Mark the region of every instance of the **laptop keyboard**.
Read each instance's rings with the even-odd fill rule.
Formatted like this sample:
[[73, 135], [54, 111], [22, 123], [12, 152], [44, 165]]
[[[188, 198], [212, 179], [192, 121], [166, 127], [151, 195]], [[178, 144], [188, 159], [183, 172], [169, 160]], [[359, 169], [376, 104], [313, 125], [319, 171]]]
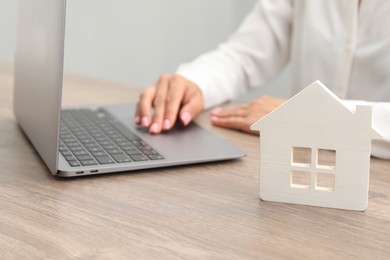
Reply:
[[69, 164], [73, 167], [98, 165], [127, 163], [152, 160], [160, 160], [164, 159], [158, 152], [132, 132], [107, 111], [103, 109], [94, 110], [88, 109], [80, 109], [78, 110], [66, 110], [61, 112], [61, 118], [60, 141], [59, 150]]

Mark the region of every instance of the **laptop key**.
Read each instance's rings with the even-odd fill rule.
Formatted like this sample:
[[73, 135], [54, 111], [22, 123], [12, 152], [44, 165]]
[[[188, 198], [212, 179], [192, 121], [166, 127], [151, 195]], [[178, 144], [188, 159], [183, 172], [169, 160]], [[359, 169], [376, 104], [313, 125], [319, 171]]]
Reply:
[[131, 147], [132, 146], [131, 142], [127, 141], [123, 141], [115, 143], [122, 148], [122, 149], [126, 147]]
[[142, 155], [130, 155], [131, 159], [133, 159], [135, 161], [147, 161], [148, 159], [148, 158]]
[[68, 156], [73, 154], [68, 150], [62, 150], [64, 151], [60, 151], [63, 156]]
[[127, 142], [127, 140], [121, 136], [118, 137], [114, 138], [112, 138], [113, 141], [118, 144], [123, 142]]
[[80, 161], [94, 160], [93, 159], [90, 155], [80, 155], [82, 156], [77, 156], [77, 159]]
[[66, 155], [68, 156], [64, 156], [67, 161], [76, 161], [76, 158], [72, 155]]
[[72, 153], [77, 157], [78, 156], [84, 155], [88, 155], [88, 152], [84, 150], [79, 150], [81, 151], [76, 151]]
[[129, 145], [127, 146], [120, 146], [122, 150], [127, 151], [133, 151], [138, 150], [134, 147]]
[[64, 143], [70, 148], [74, 147], [78, 147], [81, 145], [77, 142], [70, 142], [68, 143]]
[[94, 160], [84, 160], [79, 162], [84, 166], [97, 165], [96, 161]]
[[97, 140], [101, 146], [112, 145], [114, 144], [108, 139], [106, 138], [102, 140]]
[[99, 152], [92, 152], [92, 155], [95, 157], [104, 156], [108, 156], [106, 152], [102, 151], [97, 151]]
[[116, 162], [114, 161], [110, 158], [111, 157], [106, 156], [97, 156], [99, 157], [95, 157], [97, 161], [101, 164], [112, 164]]
[[164, 159], [162, 156], [157, 154], [158, 155], [148, 155], [149, 159], [154, 160], [160, 160]]
[[87, 148], [89, 152], [98, 152], [103, 150], [99, 147], [89, 147], [91, 148]]
[[114, 145], [103, 145], [102, 147], [107, 150], [114, 149], [118, 148]]
[[80, 141], [84, 144], [84, 145], [88, 143], [92, 143], [95, 141], [91, 138], [87, 138]]
[[137, 150], [126, 150], [125, 153], [130, 156], [141, 155], [143, 154]]
[[87, 148], [98, 147], [100, 146], [95, 142], [91, 143], [90, 143], [83, 145]]
[[144, 154], [149, 156], [150, 155], [158, 155], [158, 154], [155, 150], [149, 149], [151, 150], [142, 150], [142, 151]]
[[123, 153], [121, 154], [115, 154], [111, 156], [115, 159], [116, 162], [120, 163], [131, 162], [132, 160], [124, 154]]
[[76, 167], [81, 166], [79, 162], [75, 161], [69, 161], [67, 162], [71, 165], [69, 166]]
[[82, 151], [85, 149], [81, 146], [73, 146], [75, 147], [70, 147], [70, 150], [74, 153], [78, 151]]
[[64, 143], [68, 143], [77, 142], [75, 141], [77, 140], [72, 137], [65, 137], [67, 138], [62, 138], [62, 139]]
[[122, 154], [123, 152], [121, 150], [117, 149], [108, 149], [107, 152], [111, 155], [118, 154]]

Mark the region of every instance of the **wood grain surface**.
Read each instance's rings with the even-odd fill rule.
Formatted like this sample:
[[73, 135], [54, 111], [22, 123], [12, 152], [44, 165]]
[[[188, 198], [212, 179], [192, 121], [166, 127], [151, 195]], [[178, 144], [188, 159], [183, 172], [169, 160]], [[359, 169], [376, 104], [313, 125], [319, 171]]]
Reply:
[[[369, 207], [365, 213], [296, 205], [264, 202], [259, 200], [259, 142], [258, 137], [234, 131], [214, 127], [210, 125], [207, 111], [196, 120], [206, 128], [229, 140], [246, 151], [247, 156], [238, 160], [198, 165], [66, 179], [55, 178], [51, 175], [17, 125], [12, 110], [13, 75], [11, 66], [0, 63], [0, 259], [390, 259], [390, 161], [371, 159], [371, 168]], [[119, 103], [136, 101], [139, 90], [123, 84], [68, 75], [65, 79], [64, 104], [69, 105], [92, 103]]]

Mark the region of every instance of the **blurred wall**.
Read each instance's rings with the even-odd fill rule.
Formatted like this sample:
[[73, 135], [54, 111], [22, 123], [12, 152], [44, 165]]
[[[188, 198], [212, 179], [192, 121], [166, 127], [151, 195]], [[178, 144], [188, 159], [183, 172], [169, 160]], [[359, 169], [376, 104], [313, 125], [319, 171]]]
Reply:
[[[173, 72], [180, 63], [189, 61], [204, 52], [215, 48], [217, 44], [225, 40], [237, 28], [243, 17], [247, 14], [254, 4], [254, 0], [166, 0], [162, 1], [154, 0], [67, 0], [67, 11], [65, 53], [65, 71], [73, 73], [141, 85], [148, 85], [154, 82], [161, 73]], [[16, 0], [0, 0], [0, 60], [13, 63], [16, 22]]]
[[12, 63], [13, 61], [14, 49], [16, 33], [16, 6], [17, 0], [0, 0], [0, 61], [5, 62]]

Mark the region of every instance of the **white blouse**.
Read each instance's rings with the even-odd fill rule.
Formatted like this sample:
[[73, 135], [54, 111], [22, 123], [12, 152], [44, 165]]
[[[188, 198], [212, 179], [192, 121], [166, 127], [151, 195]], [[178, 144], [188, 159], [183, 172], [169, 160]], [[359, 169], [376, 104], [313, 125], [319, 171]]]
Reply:
[[385, 138], [380, 141], [373, 141], [372, 155], [384, 158], [390, 158], [390, 1], [376, 0], [363, 0], [359, 7], [359, 0], [258, 0], [254, 8], [245, 19], [238, 30], [230, 38], [227, 42], [220, 45], [217, 50], [204, 54], [192, 62], [179, 67], [177, 73], [196, 83], [202, 90], [207, 108], [238, 97], [250, 88], [262, 86], [275, 76], [290, 62], [292, 69], [292, 86], [294, 94], [316, 80], [320, 80], [340, 98], [347, 99], [346, 103], [353, 104], [365, 102], [373, 105], [373, 127]]

